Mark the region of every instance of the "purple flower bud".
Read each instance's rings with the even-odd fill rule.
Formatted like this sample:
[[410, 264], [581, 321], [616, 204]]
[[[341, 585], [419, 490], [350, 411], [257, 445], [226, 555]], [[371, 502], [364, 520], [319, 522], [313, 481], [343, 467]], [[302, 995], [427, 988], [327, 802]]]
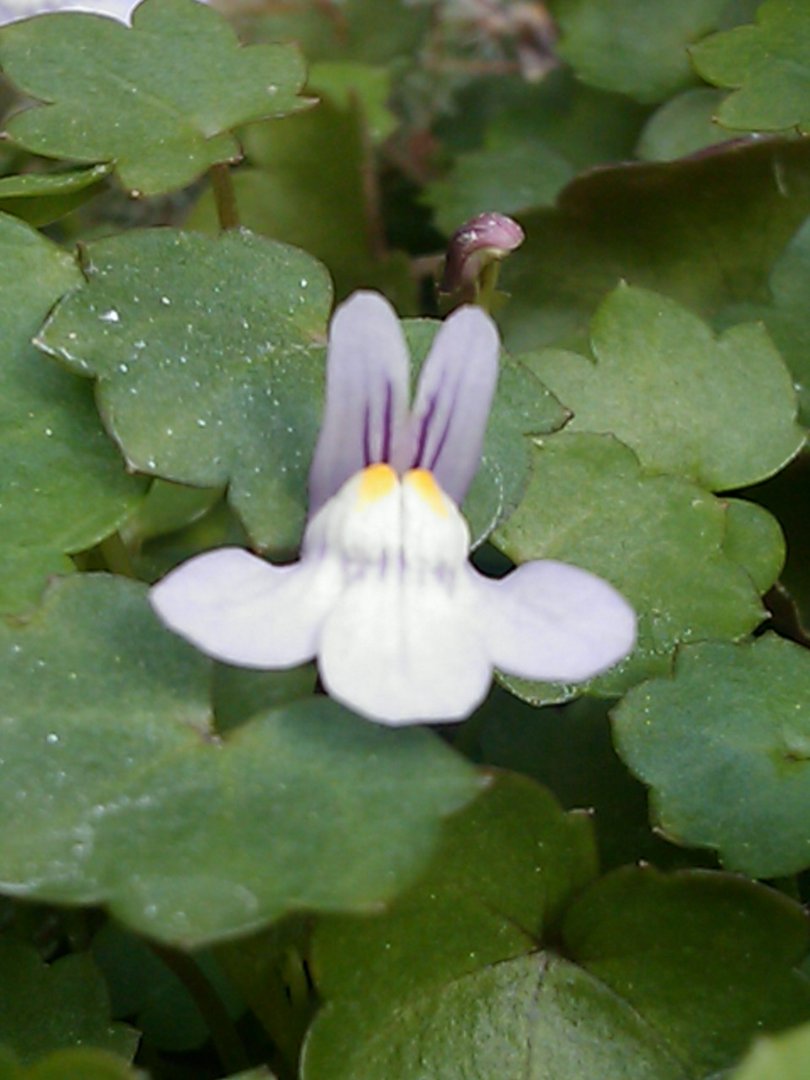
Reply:
[[477, 281], [485, 267], [494, 261], [501, 260], [521, 245], [525, 237], [524, 231], [518, 223], [509, 217], [497, 212], [485, 212], [474, 217], [458, 229], [453, 235], [448, 245], [444, 273], [440, 287], [442, 292], [451, 293], [471, 286]]

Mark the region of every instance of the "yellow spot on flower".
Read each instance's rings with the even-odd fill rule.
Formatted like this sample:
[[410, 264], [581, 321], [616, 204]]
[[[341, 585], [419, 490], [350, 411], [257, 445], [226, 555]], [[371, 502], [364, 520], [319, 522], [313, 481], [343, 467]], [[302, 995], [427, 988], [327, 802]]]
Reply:
[[388, 464], [381, 463], [367, 466], [362, 472], [358, 495], [362, 504], [374, 502], [391, 493], [396, 487], [398, 482], [396, 473]]
[[407, 483], [430, 507], [433, 511], [441, 516], [447, 516], [446, 498], [429, 470], [421, 468], [408, 470], [403, 479], [403, 483]]

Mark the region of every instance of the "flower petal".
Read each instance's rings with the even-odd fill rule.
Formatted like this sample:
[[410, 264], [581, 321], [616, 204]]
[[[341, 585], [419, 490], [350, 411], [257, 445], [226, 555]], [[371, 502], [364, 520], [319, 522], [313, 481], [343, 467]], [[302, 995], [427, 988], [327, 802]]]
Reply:
[[430, 470], [446, 493], [460, 505], [479, 466], [486, 425], [497, 379], [500, 344], [496, 325], [482, 309], [468, 306], [458, 309], [440, 327], [421, 373], [406, 448], [397, 455], [408, 460], [394, 462], [401, 469], [413, 466]]
[[329, 560], [306, 560], [289, 566], [277, 567], [241, 549], [223, 548], [192, 559], [170, 573], [150, 591], [150, 603], [166, 625], [212, 657], [236, 665], [259, 668], [290, 667], [314, 658], [317, 646], [317, 636], [325, 616], [341, 588], [339, 572]]
[[500, 670], [516, 676], [547, 681], [582, 681], [605, 671], [629, 654], [635, 643], [636, 619], [634, 611], [622, 595], [604, 580], [580, 568], [551, 560], [528, 562], [499, 581], [486, 579], [473, 570], [480, 607], [477, 618], [493, 664]]
[[327, 363], [327, 378], [325, 411], [309, 477], [310, 517], [338, 490], [348, 478], [369, 464], [390, 461], [394, 441], [400, 442], [407, 423], [409, 384], [409, 357], [400, 323], [391, 305], [380, 294], [358, 291], [335, 311], [330, 328]]
[[460, 590], [451, 591], [430, 572], [418, 578], [400, 574], [400, 567], [391, 567], [385, 573], [369, 572], [346, 591], [325, 622], [319, 649], [319, 669], [325, 686], [332, 695], [366, 717], [391, 725], [463, 719], [485, 698], [493, 671], [469, 617], [467, 576], [459, 575]]

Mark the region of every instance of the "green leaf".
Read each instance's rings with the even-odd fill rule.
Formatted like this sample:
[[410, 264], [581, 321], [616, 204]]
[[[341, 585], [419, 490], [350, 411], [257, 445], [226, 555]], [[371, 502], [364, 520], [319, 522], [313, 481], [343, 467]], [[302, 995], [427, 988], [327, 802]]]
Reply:
[[[592, 831], [585, 815], [563, 813], [549, 793], [525, 779], [504, 775], [466, 812], [446, 822], [442, 844], [426, 876], [394, 903], [385, 915], [374, 919], [324, 918], [316, 929], [312, 965], [319, 990], [330, 1003], [315, 1022], [305, 1045], [303, 1075], [307, 1080], [403, 1076], [386, 1057], [393, 1015], [406, 1023], [402, 1035], [413, 1038], [414, 1009], [479, 971], [534, 951], [536, 937], [553, 921], [568, 898], [595, 875]], [[453, 1075], [425, 1064], [424, 1075]], [[431, 1023], [423, 1014], [421, 1027], [424, 1036]]]
[[257, 1021], [262, 1025], [281, 1058], [289, 1067], [290, 1071], [296, 1071], [302, 1041], [319, 1005], [306, 964], [309, 951], [313, 919], [304, 913], [278, 922], [245, 940], [224, 943], [216, 948], [216, 957]]
[[638, 686], [625, 697], [613, 714], [617, 749], [633, 772], [651, 788], [651, 809], [656, 825], [675, 842], [717, 849], [725, 866], [756, 877], [786, 876], [810, 867], [810, 655], [806, 649], [772, 635], [741, 646], [716, 642], [693, 645], [678, 653], [673, 676]]
[[147, 0], [134, 11], [131, 29], [117, 20], [76, 13], [47, 15], [6, 26], [0, 35], [0, 62], [6, 74], [25, 94], [42, 102], [15, 115], [8, 123], [8, 134], [17, 146], [45, 156], [85, 162], [114, 161], [122, 183], [132, 192], [151, 196], [185, 186], [213, 164], [238, 159], [240, 148], [230, 131], [239, 125], [270, 116], [281, 116], [305, 104], [297, 95], [304, 81], [304, 65], [296, 49], [287, 45], [261, 45], [242, 48], [226, 20], [211, 7], [188, 0]]
[[46, 1056], [27, 1068], [19, 1065], [12, 1059], [0, 1059], [0, 1080], [148, 1080], [145, 1073], [131, 1068], [124, 1062], [102, 1050], [86, 1049], [69, 1049], [55, 1052]]
[[96, 413], [91, 387], [43, 357], [29, 344], [55, 300], [81, 280], [73, 258], [17, 220], [4, 215], [0, 219], [0, 452], [4, 464], [0, 478], [0, 548], [5, 569], [0, 587], [0, 611], [18, 611], [35, 603], [49, 575], [68, 572], [73, 567], [64, 556], [95, 544], [118, 526], [141, 496], [143, 482], [126, 475], [120, 457], [103, 432]]
[[797, 128], [805, 133], [810, 131], [810, 104], [807, 93], [807, 84], [810, 77], [810, 9], [795, 0], [766, 0], [757, 9], [757, 25], [738, 26], [727, 32], [713, 35], [695, 46], [690, 52], [697, 70], [708, 82], [734, 90], [718, 111], [718, 122], [731, 129], [775, 131]]
[[796, 423], [796, 398], [789, 372], [761, 325], [736, 326], [717, 340], [705, 323], [672, 300], [645, 290], [621, 285], [599, 306], [591, 326], [591, 348], [594, 360], [569, 353], [546, 351], [527, 358], [530, 368], [574, 414], [567, 430], [613, 433], [636, 452], [643, 466], [651, 471], [681, 474], [714, 491], [752, 484], [779, 470], [804, 444], [804, 432]]
[[725, 554], [745, 568], [760, 593], [765, 594], [776, 583], [785, 562], [786, 550], [785, 539], [780, 522], [761, 505], [741, 499], [726, 499], [726, 529], [723, 545]]
[[426, 186], [425, 201], [435, 209], [437, 225], [448, 236], [477, 214], [497, 208], [502, 213], [515, 214], [533, 207], [553, 205], [559, 190], [574, 176], [574, 168], [556, 149], [539, 139], [527, 139], [523, 133], [503, 134], [499, 125], [489, 132], [483, 147], [458, 156], [447, 176]]
[[685, 1068], [681, 1075], [700, 1077], [734, 1063], [755, 1033], [786, 1027], [810, 1017], [810, 984], [796, 968], [808, 949], [808, 922], [801, 907], [773, 891], [734, 876], [706, 871], [685, 871], [665, 876], [651, 868], [624, 868], [600, 880], [575, 899], [562, 925], [564, 953], [641, 1016]]
[[718, 321], [726, 327], [742, 320], [759, 319], [763, 321], [792, 372], [801, 407], [800, 415], [805, 425], [810, 426], [810, 316], [807, 309], [806, 299], [810, 283], [810, 221], [806, 221], [791, 239], [773, 267], [769, 280], [770, 296], [767, 303], [735, 305], [720, 313]]
[[229, 486], [228, 496], [257, 545], [287, 552], [297, 545], [305, 516], [307, 471], [320, 420], [323, 385], [323, 347], [332, 292], [323, 266], [303, 252], [241, 231], [211, 237], [165, 229], [132, 232], [87, 246], [84, 284], [59, 305], [36, 341], [40, 347], [82, 373], [98, 376], [97, 397], [102, 417], [133, 468], [180, 483], [209, 488]]
[[216, 663], [213, 670], [212, 698], [217, 730], [223, 732], [237, 727], [255, 715], [300, 699], [311, 697], [315, 690], [317, 677], [315, 664], [306, 664], [288, 670], [268, 671], [258, 671]]
[[111, 1022], [105, 982], [88, 954], [75, 954], [64, 957], [49, 966], [45, 965], [34, 950], [9, 936], [0, 938], [0, 995], [4, 1003], [0, 1015], [0, 1043], [13, 1050], [22, 1063], [30, 1063], [50, 1051], [73, 1046], [87, 1045], [112, 1051], [130, 1061], [139, 1041], [137, 1032], [125, 1025]]
[[425, 185], [420, 198], [435, 211], [436, 223], [448, 236], [473, 215], [494, 209], [519, 216], [531, 208], [552, 205], [564, 183], [589, 166], [630, 157], [646, 110], [626, 100], [585, 86], [575, 80], [569, 68], [558, 67], [537, 83], [503, 75], [477, 79], [464, 87], [454, 100], [451, 116], [435, 125], [445, 151], [457, 151], [441, 178]]
[[[497, 74], [476, 79], [463, 85], [453, 100], [454, 107], [450, 116], [437, 118], [436, 130], [446, 148], [457, 151], [474, 150], [488, 138], [503, 138], [513, 143], [521, 138], [535, 142], [541, 141], [555, 150], [579, 172], [590, 166], [630, 158], [648, 110], [624, 97], [596, 90], [577, 80], [569, 67], [559, 66], [538, 82], [530, 82], [518, 75]], [[504, 183], [509, 183], [509, 176], [501, 176]]]
[[251, 23], [252, 35], [261, 39], [275, 41], [294, 40], [299, 42], [306, 56], [314, 60], [353, 60], [370, 64], [384, 64], [400, 58], [412, 58], [418, 54], [432, 21], [432, 13], [427, 6], [403, 0], [389, 0], [385, 4], [375, 0], [342, 0], [339, 11], [324, 6], [321, 0], [299, 0], [293, 5], [284, 5], [280, 10], [272, 9], [255, 17]]
[[[257, 546], [287, 553], [297, 546], [305, 519], [307, 474], [321, 416], [323, 388], [323, 349], [330, 295], [324, 268], [301, 251], [242, 232], [210, 237], [163, 229], [131, 233], [87, 246], [87, 284], [62, 301], [37, 339], [39, 346], [81, 372], [98, 376], [97, 398], [102, 415], [132, 466], [180, 483], [212, 488], [228, 485], [228, 497]], [[559, 428], [567, 415], [550, 393], [522, 366], [506, 358], [484, 448], [484, 462], [464, 507], [477, 543], [520, 501], [528, 464], [527, 434]], [[439, 324], [428, 320], [406, 325], [414, 350], [413, 368], [416, 372]]]
[[668, 161], [692, 154], [731, 138], [728, 131], [718, 126], [715, 117], [725, 94], [712, 88], [700, 87], [685, 91], [666, 102], [652, 115], [642, 131], [636, 151], [639, 159], [649, 161]]
[[[648, 676], [668, 671], [675, 646], [682, 642], [704, 638], [738, 639], [754, 629], [764, 616], [750, 574], [724, 548], [727, 526], [725, 504], [683, 479], [645, 474], [632, 452], [612, 437], [564, 432], [537, 444], [528, 491], [516, 513], [496, 534], [497, 545], [517, 564], [536, 558], [551, 558], [579, 565], [607, 579], [627, 597], [640, 617], [637, 649], [622, 664], [589, 684], [590, 689], [603, 695], [618, 694]], [[564, 700], [582, 688], [551, 686], [508, 678], [505, 684], [533, 703]]]
[[732, 1075], [731, 1080], [804, 1080], [810, 1072], [810, 1022], [798, 1028], [771, 1038], [765, 1037], [758, 1039], [740, 1066]]
[[[164, 961], [141, 939], [125, 931], [110, 920], [92, 940], [92, 955], [103, 974], [109, 988], [113, 1015], [132, 1017], [144, 1039], [155, 1047], [172, 1052], [181, 1052], [202, 1046], [211, 1036], [206, 1024], [188, 990]], [[187, 960], [187, 964], [200, 967], [202, 978], [208, 981], [213, 991], [233, 1018], [237, 1018], [244, 1009], [233, 989], [209, 954], [203, 954]]]
[[[367, 141], [367, 119], [357, 100], [337, 104], [325, 99], [307, 112], [248, 128], [244, 134], [245, 151], [254, 167], [237, 170], [232, 178], [241, 222], [255, 232], [298, 246], [323, 261], [333, 275], [339, 299], [359, 287], [378, 287], [387, 293], [404, 313], [415, 309], [415, 284], [404, 254], [386, 252], [377, 210], [369, 196], [368, 183], [373, 181], [375, 165]], [[210, 190], [200, 200], [187, 221], [188, 227], [214, 233], [219, 230], [217, 210]]]
[[426, 729], [389, 730], [359, 719], [326, 698], [312, 698], [259, 715], [222, 738], [211, 727], [210, 662], [158, 624], [148, 605], [144, 585], [105, 575], [80, 575], [51, 590], [44, 606], [22, 627], [0, 630], [0, 681], [4, 687], [4, 722], [0, 736], [0, 798], [6, 808], [0, 824], [0, 881], [14, 895], [60, 903], [106, 903], [120, 920], [141, 934], [187, 946], [232, 937], [260, 927], [291, 910], [365, 910], [388, 899], [411, 881], [430, 855], [441, 817], [467, 802], [481, 787], [476, 773]]
[[[810, 1013], [810, 990], [794, 968], [807, 946], [807, 925], [800, 907], [774, 892], [723, 874], [693, 873], [665, 877], [654, 871], [631, 869], [587, 885], [592, 869], [584, 858], [588, 827], [579, 815], [562, 815], [541, 788], [506, 775], [474, 805], [446, 825], [446, 842], [423, 879], [377, 918], [324, 918], [316, 928], [312, 969], [325, 1003], [304, 1044], [303, 1080], [409, 1080], [418, 1075], [454, 1080], [580, 1080], [583, 1076], [640, 1080], [695, 1080], [735, 1060], [754, 1031], [783, 1027]], [[557, 898], [550, 923], [543, 889], [556, 886]]]
[[559, 24], [561, 35], [559, 52], [574, 68], [579, 78], [590, 85], [625, 94], [645, 103], [661, 101], [695, 80], [686, 47], [717, 27], [719, 17], [726, 5], [726, 0], [683, 0], [675, 5], [669, 0], [552, 0], [550, 7]]
[[766, 299], [769, 270], [793, 233], [810, 212], [810, 140], [776, 141], [727, 145], [703, 156], [670, 163], [623, 165], [599, 169], [574, 181], [562, 192], [557, 209], [534, 212], [520, 217], [528, 239], [504, 265], [500, 281], [513, 298], [500, 315], [506, 346], [516, 353], [550, 344], [580, 347], [585, 340], [590, 316], [601, 301], [622, 280], [664, 293], [705, 318], [732, 303]]
[[586, 697], [542, 713], [497, 686], [469, 723], [474, 728], [474, 745], [470, 748], [466, 731], [462, 736], [467, 753], [479, 763], [519, 772], [547, 786], [567, 809], [582, 808], [593, 814], [601, 865], [608, 869], [642, 860], [670, 868], [692, 864], [696, 853], [668, 844], [653, 833], [648, 821], [646, 789], [632, 777], [612, 746], [607, 702]]
[[87, 168], [77, 168], [55, 173], [31, 173], [0, 177], [0, 212], [8, 212], [36, 226], [48, 224], [62, 217], [94, 196], [100, 189], [111, 168], [107, 163]]
[[382, 141], [392, 134], [399, 122], [398, 116], [387, 106], [392, 93], [392, 77], [388, 68], [365, 63], [332, 60], [318, 62], [311, 66], [307, 82], [307, 89], [327, 98], [336, 106], [345, 110], [350, 108], [356, 100], [364, 116], [369, 133], [374, 142]]

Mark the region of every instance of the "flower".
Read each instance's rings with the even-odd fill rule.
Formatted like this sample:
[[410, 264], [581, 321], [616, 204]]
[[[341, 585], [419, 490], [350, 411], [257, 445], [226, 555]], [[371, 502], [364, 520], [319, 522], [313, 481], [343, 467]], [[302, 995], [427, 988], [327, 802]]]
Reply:
[[126, 23], [130, 22], [133, 11], [141, 0], [0, 0], [0, 26], [38, 15], [62, 12], [77, 12], [101, 15]]
[[634, 611], [612, 585], [581, 569], [551, 560], [526, 563], [498, 581], [484, 577], [469, 562], [469, 530], [459, 508], [478, 466], [487, 419], [497, 377], [499, 340], [493, 321], [480, 308], [461, 307], [440, 327], [421, 372], [413, 408], [408, 407], [409, 359], [399, 321], [388, 302], [375, 293], [358, 292], [337, 309], [330, 327], [325, 415], [310, 471], [310, 514], [298, 563], [279, 568], [241, 549], [225, 548], [198, 556], [168, 574], [151, 592], [152, 605], [165, 623], [213, 657], [232, 664], [258, 668], [287, 668], [317, 657], [322, 682], [331, 695], [366, 717], [389, 725], [463, 719], [485, 698], [494, 668], [529, 679], [581, 681], [609, 668], [628, 653], [636, 640]]
[[104, 15], [127, 23], [138, 0], [0, 0], [0, 25], [37, 15], [59, 12], [83, 12]]

